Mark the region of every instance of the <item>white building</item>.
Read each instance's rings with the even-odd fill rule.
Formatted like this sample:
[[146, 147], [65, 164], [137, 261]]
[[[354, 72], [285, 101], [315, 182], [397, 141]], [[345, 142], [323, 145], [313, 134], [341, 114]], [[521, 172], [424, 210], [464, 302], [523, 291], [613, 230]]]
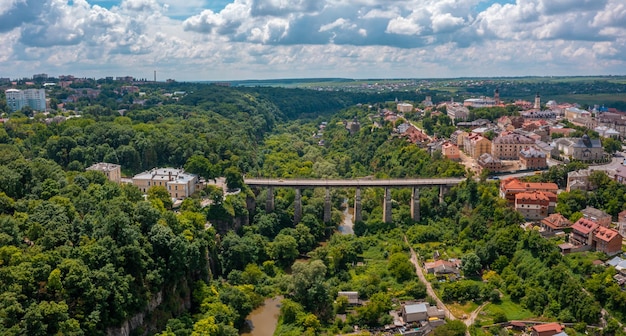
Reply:
[[37, 111], [46, 111], [46, 95], [44, 89], [33, 89], [21, 90], [13, 89], [9, 89], [5, 91], [7, 104], [13, 113], [20, 110], [26, 106], [28, 106]]
[[140, 189], [143, 193], [147, 193], [148, 189], [153, 186], [165, 186], [171, 197], [177, 199], [183, 199], [190, 196], [195, 192], [197, 187], [199, 187], [197, 175], [186, 173], [181, 169], [169, 168], [158, 168], [135, 175], [132, 179], [132, 183]]
[[398, 103], [397, 106], [397, 111], [401, 113], [408, 113], [413, 111], [413, 105], [408, 103]]
[[485, 97], [483, 98], [472, 98], [464, 100], [464, 104], [462, 104], [466, 107], [472, 107], [476, 108], [485, 107], [492, 107], [496, 105], [496, 101], [494, 99]]

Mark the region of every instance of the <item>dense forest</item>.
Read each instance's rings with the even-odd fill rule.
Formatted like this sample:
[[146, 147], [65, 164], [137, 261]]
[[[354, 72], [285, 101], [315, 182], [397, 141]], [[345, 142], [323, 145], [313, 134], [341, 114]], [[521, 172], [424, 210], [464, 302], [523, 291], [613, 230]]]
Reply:
[[[328, 335], [351, 332], [354, 325], [374, 330], [392, 322], [388, 313], [406, 299], [431, 301], [410, 260], [409, 245], [426, 261], [436, 252], [463, 261], [464, 279], [452, 283], [431, 279], [439, 296], [450, 305], [482, 301], [493, 306], [485, 321], [512, 320], [516, 311], [528, 312], [530, 318], [578, 323], [580, 328], [600, 322], [602, 306], [612, 315], [606, 335], [619, 334], [615, 319], [624, 320], [624, 293], [606, 280], [612, 271], [593, 266], [588, 257], [560, 255], [556, 239], [546, 240], [533, 230], [521, 229], [522, 217], [509, 209], [498, 195], [498, 183], [470, 179], [450, 190], [440, 204], [437, 189], [423, 188], [420, 199], [421, 219], [416, 223], [410, 218], [409, 189], [393, 189], [393, 223], [382, 222], [383, 189], [367, 188], [362, 191], [363, 221], [354, 224], [354, 236], [336, 232], [347, 204], [353, 203], [354, 189], [332, 190], [332, 222], [323, 223], [324, 189], [302, 189], [303, 218], [294, 224], [294, 189], [275, 189], [275, 210], [269, 214], [264, 208], [267, 191], [252, 190], [241, 183], [241, 176], [331, 178], [461, 177], [467, 174], [462, 166], [396, 136], [393, 122], [385, 121], [378, 112], [392, 96], [268, 88], [233, 88], [196, 84], [174, 84], [167, 89], [185, 90], [189, 93], [178, 101], [168, 99], [141, 107], [129, 101], [100, 97], [75, 104], [82, 117], [47, 123], [40, 117], [30, 118], [21, 112], [10, 114], [0, 131], [0, 335], [101, 335], [143, 313], [144, 321], [134, 334], [187, 335], [237, 335], [249, 313], [268, 297], [283, 297], [277, 335]], [[209, 180], [222, 176], [239, 181], [240, 193], [226, 195], [212, 184], [174, 209], [165, 188], [153, 187], [144, 198], [139, 189], [127, 184], [116, 185], [97, 172], [85, 172], [85, 167], [101, 161], [121, 164], [126, 176], [159, 166], [182, 167]], [[598, 192], [559, 194], [559, 207], [572, 219], [588, 204], [615, 214], [623, 209], [626, 189], [597, 175]], [[563, 184], [567, 172], [581, 167], [573, 163], [531, 178]], [[355, 308], [337, 295], [338, 291], [357, 291], [365, 304]], [[465, 325], [453, 323], [435, 330], [435, 335], [465, 335]], [[423, 123], [426, 117], [443, 133], [451, 126], [446, 118], [407, 116]], [[516, 110], [475, 110], [482, 117], [517, 113]], [[347, 129], [347, 123], [359, 121], [360, 129]]]

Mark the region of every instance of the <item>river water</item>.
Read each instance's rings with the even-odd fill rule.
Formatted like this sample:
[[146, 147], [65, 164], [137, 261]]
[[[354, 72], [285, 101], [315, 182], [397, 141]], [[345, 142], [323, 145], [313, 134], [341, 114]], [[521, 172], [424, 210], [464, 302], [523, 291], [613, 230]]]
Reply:
[[246, 330], [239, 335], [243, 336], [272, 336], [276, 329], [280, 312], [280, 304], [283, 297], [278, 295], [277, 297], [266, 299], [263, 304], [248, 315], [246, 320], [247, 326]]
[[352, 234], [354, 233], [353, 228], [354, 225], [353, 220], [353, 215], [350, 211], [350, 209], [348, 205], [347, 199], [345, 199], [344, 202], [343, 220], [341, 224], [338, 226], [338, 230], [343, 234]]

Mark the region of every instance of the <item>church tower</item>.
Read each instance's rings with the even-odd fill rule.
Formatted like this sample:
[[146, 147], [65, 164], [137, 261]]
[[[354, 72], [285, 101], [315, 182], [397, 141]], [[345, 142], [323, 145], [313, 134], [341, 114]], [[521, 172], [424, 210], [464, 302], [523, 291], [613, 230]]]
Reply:
[[501, 101], [500, 100], [499, 89], [496, 88], [494, 92], [494, 100], [496, 105], [500, 105]]
[[534, 109], [539, 109], [541, 108], [540, 103], [540, 96], [538, 92], [537, 93], [535, 99], [534, 105]]

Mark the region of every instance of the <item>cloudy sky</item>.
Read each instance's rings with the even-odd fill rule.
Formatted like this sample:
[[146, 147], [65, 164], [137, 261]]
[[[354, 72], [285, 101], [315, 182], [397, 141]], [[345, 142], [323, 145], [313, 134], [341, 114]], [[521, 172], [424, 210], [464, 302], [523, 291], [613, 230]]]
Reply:
[[211, 80], [322, 77], [374, 78], [422, 78], [433, 77], [626, 74], [626, 1], [622, 0], [0, 0], [0, 77], [29, 77], [36, 73], [47, 73], [53, 76], [68, 74], [83, 77], [128, 76], [151, 78], [155, 69], [159, 80]]

